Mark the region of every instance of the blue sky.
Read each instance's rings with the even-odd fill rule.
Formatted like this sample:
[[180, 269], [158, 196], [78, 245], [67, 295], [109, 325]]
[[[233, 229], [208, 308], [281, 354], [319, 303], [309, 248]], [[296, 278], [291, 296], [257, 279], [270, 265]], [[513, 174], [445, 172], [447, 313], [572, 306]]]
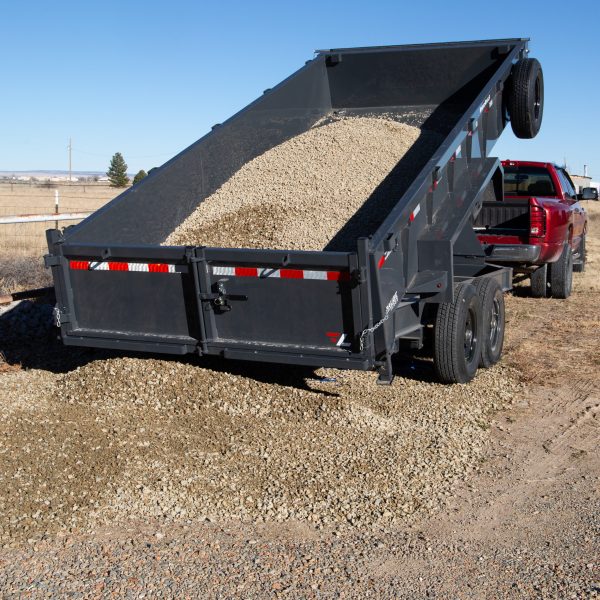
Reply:
[[572, 172], [580, 173], [586, 163], [594, 177], [600, 180], [600, 38], [600, 8], [597, 2], [578, 0], [570, 2], [453, 2], [433, 0], [426, 2], [377, 1], [313, 2], [257, 2], [129, 1], [56, 1], [3, 2], [0, 11], [0, 58], [4, 85], [0, 97], [0, 170], [67, 169], [67, 138], [73, 137], [73, 170], [106, 170], [111, 155], [118, 150], [125, 156], [130, 172], [158, 166], [208, 131], [211, 125], [225, 119], [313, 57], [313, 49], [352, 46], [434, 42], [507, 37], [531, 37], [531, 54], [542, 62], [547, 87], [543, 129], [534, 140], [517, 140], [508, 127], [495, 149], [500, 158], [566, 161]]

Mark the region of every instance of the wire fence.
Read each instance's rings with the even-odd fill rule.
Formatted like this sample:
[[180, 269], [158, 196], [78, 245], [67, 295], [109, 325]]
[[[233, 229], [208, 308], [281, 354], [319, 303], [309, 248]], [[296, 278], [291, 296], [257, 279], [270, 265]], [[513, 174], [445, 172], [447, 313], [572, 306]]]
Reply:
[[[65, 183], [33, 185], [19, 182], [0, 182], [0, 217], [30, 215], [34, 214], [77, 213], [91, 212], [101, 207], [122, 191], [102, 184], [69, 184]], [[45, 230], [52, 228], [61, 228], [78, 223], [80, 220], [59, 221], [0, 224], [0, 256], [41, 256], [47, 251]]]

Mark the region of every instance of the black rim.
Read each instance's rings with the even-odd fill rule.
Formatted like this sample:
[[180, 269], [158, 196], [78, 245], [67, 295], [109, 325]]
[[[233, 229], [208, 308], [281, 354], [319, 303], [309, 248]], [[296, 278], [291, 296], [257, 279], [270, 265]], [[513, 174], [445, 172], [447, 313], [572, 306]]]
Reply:
[[501, 329], [501, 312], [500, 301], [496, 298], [494, 298], [490, 318], [490, 332], [489, 337], [490, 347], [493, 351], [496, 349], [500, 335]]
[[534, 116], [536, 120], [539, 119], [541, 108], [541, 78], [539, 73], [535, 80], [534, 93]]
[[477, 343], [477, 321], [476, 316], [473, 310], [469, 310], [467, 314], [464, 333], [464, 353], [467, 363], [471, 363], [475, 355], [475, 351]]

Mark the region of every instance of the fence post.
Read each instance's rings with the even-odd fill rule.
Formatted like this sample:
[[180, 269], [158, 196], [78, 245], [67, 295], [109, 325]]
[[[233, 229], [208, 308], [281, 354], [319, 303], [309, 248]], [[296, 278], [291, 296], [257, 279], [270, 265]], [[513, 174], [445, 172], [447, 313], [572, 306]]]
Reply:
[[[55, 189], [55, 214], [58, 215], [59, 213], [59, 193], [58, 189]], [[59, 223], [57, 219], [55, 222], [55, 228], [57, 231], [59, 227]]]

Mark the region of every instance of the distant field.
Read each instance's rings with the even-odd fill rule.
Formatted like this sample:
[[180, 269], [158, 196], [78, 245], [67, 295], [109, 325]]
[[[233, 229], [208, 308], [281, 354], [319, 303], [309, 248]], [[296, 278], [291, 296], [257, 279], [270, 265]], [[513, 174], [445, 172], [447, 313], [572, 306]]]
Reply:
[[[55, 191], [59, 196], [59, 212], [84, 211], [92, 211], [98, 209], [124, 190], [116, 189], [104, 183], [74, 184], [59, 183], [55, 184], [37, 184], [0, 182], [0, 216], [11, 215], [40, 214], [53, 213], [55, 206]], [[54, 227], [54, 222], [42, 223], [0, 225], [0, 255], [39, 256], [45, 251], [45, 230]], [[61, 228], [77, 222], [58, 222]]]
[[[50, 185], [38, 184], [0, 182], [0, 216], [53, 213], [55, 208], [55, 191], [59, 191], [59, 212], [86, 211], [95, 211], [124, 190], [115, 189], [104, 183], [76, 184], [59, 183]], [[41, 287], [50, 283], [49, 273], [43, 266], [42, 256], [47, 252], [45, 237], [45, 231], [55, 226], [53, 222], [0, 225], [0, 293], [12, 292], [30, 288]], [[59, 229], [78, 222], [76, 221], [58, 222]]]

